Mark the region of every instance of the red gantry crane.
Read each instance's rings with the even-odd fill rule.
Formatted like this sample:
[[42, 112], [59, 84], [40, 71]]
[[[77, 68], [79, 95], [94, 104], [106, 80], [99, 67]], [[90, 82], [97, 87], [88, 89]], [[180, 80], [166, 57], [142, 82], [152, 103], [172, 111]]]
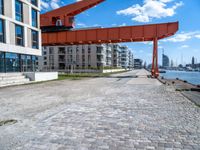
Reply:
[[102, 28], [80, 29], [74, 29], [75, 23], [74, 17], [79, 14], [86, 10], [91, 8], [106, 0], [83, 0], [60, 8], [59, 8], [41, 15], [42, 43], [43, 46], [62, 45], [71, 45], [94, 44], [111, 43], [132, 42], [136, 42], [153, 41], [153, 48], [152, 71], [152, 76], [156, 78], [159, 76], [158, 63], [158, 40], [174, 35], [178, 30], [178, 26], [179, 26], [178, 22], [174, 22], [158, 24], [154, 24], [135, 26], [129, 26], [106, 28]]

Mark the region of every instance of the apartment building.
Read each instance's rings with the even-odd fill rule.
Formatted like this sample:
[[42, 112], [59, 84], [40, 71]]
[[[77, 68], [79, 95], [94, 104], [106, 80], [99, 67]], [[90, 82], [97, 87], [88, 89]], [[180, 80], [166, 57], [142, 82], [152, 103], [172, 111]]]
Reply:
[[112, 52], [112, 67], [119, 68], [121, 68], [121, 48], [119, 44], [111, 44]]
[[129, 50], [129, 60], [128, 58], [129, 62], [129, 67], [127, 68], [132, 69], [134, 68], [134, 56], [131, 50]]
[[137, 69], [141, 69], [142, 68], [142, 64], [144, 62], [140, 59], [134, 59], [134, 68]]
[[129, 69], [133, 69], [134, 67], [134, 58], [133, 53], [129, 50], [127, 46], [121, 46], [118, 44], [103, 44], [97, 45], [93, 44], [91, 45], [83, 45], [61, 46], [47, 46], [43, 47], [43, 52], [42, 57], [38, 57], [37, 63], [38, 65], [38, 70], [43, 71], [64, 71], [77, 70], [98, 69], [119, 68]]
[[38, 69], [44, 71], [51, 71], [56, 70], [61, 71], [65, 71], [73, 69], [83, 69], [81, 70], [88, 69], [101, 69], [105, 67], [111, 67], [112, 63], [112, 49], [110, 45], [106, 44], [97, 45], [93, 44], [94, 45], [83, 45], [63, 46], [49, 46], [43, 47], [43, 55], [42, 57], [38, 57]]
[[127, 69], [129, 68], [129, 50], [127, 46], [123, 46], [119, 47], [121, 48], [121, 64], [122, 68]]
[[0, 72], [18, 72], [35, 71], [36, 56], [41, 56], [41, 33], [39, 25], [40, 0], [0, 0]]

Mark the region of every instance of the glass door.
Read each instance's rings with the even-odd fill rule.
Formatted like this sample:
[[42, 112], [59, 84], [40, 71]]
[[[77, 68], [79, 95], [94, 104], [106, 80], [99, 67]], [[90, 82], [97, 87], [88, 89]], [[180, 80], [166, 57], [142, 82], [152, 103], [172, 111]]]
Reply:
[[18, 54], [10, 53], [6, 53], [5, 56], [5, 62], [6, 72], [20, 72], [20, 66], [19, 55]]

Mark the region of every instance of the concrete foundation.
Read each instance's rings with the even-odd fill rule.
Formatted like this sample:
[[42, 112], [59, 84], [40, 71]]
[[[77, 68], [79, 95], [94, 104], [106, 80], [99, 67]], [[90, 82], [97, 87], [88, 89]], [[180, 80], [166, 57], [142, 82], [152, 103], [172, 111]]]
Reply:
[[109, 69], [107, 70], [103, 70], [102, 73], [108, 73], [117, 72], [126, 71], [126, 69]]
[[58, 79], [58, 72], [28, 72], [23, 74], [32, 81], [38, 81], [36, 82], [41, 81], [45, 81], [54, 80]]

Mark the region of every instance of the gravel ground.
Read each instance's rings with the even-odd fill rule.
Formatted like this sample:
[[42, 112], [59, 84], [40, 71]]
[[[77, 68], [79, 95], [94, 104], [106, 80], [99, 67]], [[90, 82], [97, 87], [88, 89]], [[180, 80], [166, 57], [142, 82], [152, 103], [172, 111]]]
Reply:
[[[200, 150], [200, 108], [196, 106], [171, 87], [162, 85], [156, 79], [149, 79], [145, 77], [149, 73], [143, 70], [137, 70], [117, 75], [113, 75], [112, 77], [89, 79], [71, 81], [67, 80], [63, 81], [55, 81], [39, 84], [28, 85], [5, 88], [0, 89], [0, 121], [11, 120], [17, 120], [17, 122], [7, 124], [0, 126], [0, 150], [20, 149], [25, 150], [103, 150], [107, 150], [154, 149], [195, 149]], [[136, 74], [140, 78], [133, 78]]]

